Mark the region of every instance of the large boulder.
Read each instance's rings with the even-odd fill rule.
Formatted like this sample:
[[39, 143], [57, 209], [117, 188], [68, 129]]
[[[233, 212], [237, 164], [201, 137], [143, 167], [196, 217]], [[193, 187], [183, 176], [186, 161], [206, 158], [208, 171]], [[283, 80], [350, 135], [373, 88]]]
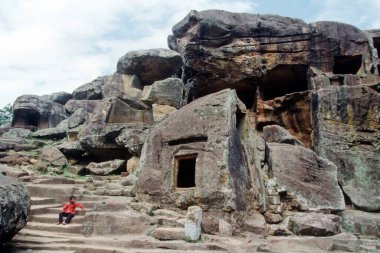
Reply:
[[66, 158], [58, 148], [51, 146], [45, 146], [41, 151], [41, 159], [45, 161], [54, 166], [62, 167], [66, 165], [68, 162]]
[[331, 214], [315, 213], [298, 213], [291, 217], [290, 217], [288, 226], [289, 230], [293, 231], [295, 234], [299, 235], [322, 236], [331, 236], [340, 233], [340, 223], [341, 219], [339, 216]]
[[104, 84], [105, 76], [101, 77], [99, 77], [92, 81], [81, 86], [74, 90], [72, 95], [74, 100], [91, 100], [102, 99], [102, 90], [101, 88]]
[[14, 178], [3, 176], [0, 172], [0, 242], [10, 241], [16, 234], [20, 230], [25, 226], [28, 220], [30, 213], [30, 207], [31, 205], [30, 196], [25, 185], [23, 183], [17, 182]]
[[2, 137], [6, 137], [4, 138], [11, 137], [16, 137], [26, 138], [30, 136], [32, 132], [28, 129], [18, 128], [12, 128], [8, 131], [2, 134]]
[[141, 96], [142, 90], [142, 86], [139, 79], [136, 75], [115, 74], [106, 77], [104, 82], [106, 83], [102, 87], [102, 93], [104, 98], [109, 97], [117, 97], [123, 100], [127, 100], [132, 99], [132, 100], [137, 99]]
[[49, 100], [63, 105], [67, 104], [65, 103], [72, 98], [72, 94], [65, 92], [55, 92], [57, 93], [52, 93], [52, 94], [48, 96]]
[[279, 185], [286, 187], [287, 190], [293, 193], [295, 197], [311, 208], [337, 210], [344, 210], [345, 206], [344, 197], [342, 192], [338, 184], [337, 175], [337, 169], [336, 165], [326, 159], [320, 157], [314, 152], [301, 146], [296, 146], [288, 144], [274, 143], [267, 143], [268, 149], [268, 159], [269, 169], [272, 175], [277, 178]]
[[358, 210], [345, 210], [342, 214], [342, 228], [346, 231], [352, 233], [357, 233], [363, 235], [376, 237], [380, 238], [380, 217], [379, 213], [373, 213], [365, 212]]
[[185, 94], [185, 90], [184, 85], [181, 79], [177, 78], [167, 78], [167, 79], [159, 81], [154, 82], [151, 86], [145, 86], [143, 92], [141, 100], [146, 103], [151, 105], [152, 104], [156, 104], [172, 106], [178, 109], [184, 104]]
[[380, 116], [379, 112], [380, 104], [380, 94], [368, 87], [360, 86], [331, 86], [319, 90], [313, 93], [313, 106], [314, 140], [316, 152], [320, 155], [330, 160], [336, 164], [338, 168], [338, 179], [340, 184], [352, 203], [364, 210], [371, 211], [380, 211], [380, 189], [378, 186], [380, 175], [380, 140], [379, 136], [380, 126]]
[[247, 146], [246, 137], [252, 133], [245, 115], [245, 107], [238, 99], [234, 91], [227, 89], [196, 100], [170, 115], [156, 126], [149, 134], [143, 148], [137, 174], [138, 174], [137, 191], [142, 196], [146, 195], [151, 198], [160, 202], [178, 206], [184, 208], [193, 205], [198, 205], [206, 209], [243, 210], [250, 208], [253, 198], [257, 193], [254, 185], [258, 176], [252, 161], [244, 155], [244, 152], [253, 152]]
[[133, 75], [137, 75], [143, 85], [150, 85], [154, 82], [160, 80], [170, 77], [180, 77], [181, 75], [182, 60], [180, 55], [176, 52], [168, 49], [160, 49], [151, 49], [145, 50], [131, 51], [126, 54], [120, 58], [117, 64], [117, 73], [122, 74]]
[[302, 142], [299, 141], [287, 131], [282, 127], [277, 125], [272, 125], [268, 126], [263, 127], [263, 137], [266, 142], [285, 143], [293, 145], [298, 145], [303, 146]]
[[12, 127], [23, 128], [34, 128], [41, 129], [55, 127], [63, 120], [67, 117], [65, 110], [62, 104], [59, 104], [35, 95], [25, 95], [16, 99], [13, 106], [13, 116]]

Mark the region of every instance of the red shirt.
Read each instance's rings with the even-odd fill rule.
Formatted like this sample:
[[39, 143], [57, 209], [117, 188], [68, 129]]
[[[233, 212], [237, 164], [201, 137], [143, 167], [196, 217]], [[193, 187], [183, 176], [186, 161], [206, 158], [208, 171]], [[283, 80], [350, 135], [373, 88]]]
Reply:
[[63, 208], [63, 212], [74, 214], [76, 213], [76, 207], [81, 207], [79, 208], [84, 209], [84, 206], [83, 205], [79, 203], [75, 203], [73, 204], [69, 202], [65, 204]]

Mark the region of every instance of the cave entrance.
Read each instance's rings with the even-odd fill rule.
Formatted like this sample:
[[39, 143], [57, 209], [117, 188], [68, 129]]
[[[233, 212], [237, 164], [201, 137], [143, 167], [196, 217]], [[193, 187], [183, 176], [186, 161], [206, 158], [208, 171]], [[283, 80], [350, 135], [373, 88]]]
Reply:
[[192, 188], [196, 186], [195, 182], [195, 178], [196, 160], [197, 155], [196, 154], [194, 155], [190, 155], [186, 156], [176, 157], [176, 170], [175, 185], [178, 190], [183, 189]]
[[279, 97], [283, 96], [290, 93], [299, 92], [308, 90], [308, 83], [307, 79], [308, 65], [287, 65], [281, 64], [272, 69], [268, 71], [266, 76], [263, 79], [261, 83], [261, 93], [263, 100], [270, 100]]
[[362, 55], [357, 55], [355, 56], [335, 56], [334, 59], [333, 73], [336, 74], [356, 74], [359, 70], [362, 64]]
[[48, 128], [49, 126], [47, 119], [41, 116], [40, 113], [34, 110], [27, 110], [19, 109], [14, 112], [14, 117], [12, 125], [13, 127], [26, 128], [31, 128], [29, 127], [40, 129]]

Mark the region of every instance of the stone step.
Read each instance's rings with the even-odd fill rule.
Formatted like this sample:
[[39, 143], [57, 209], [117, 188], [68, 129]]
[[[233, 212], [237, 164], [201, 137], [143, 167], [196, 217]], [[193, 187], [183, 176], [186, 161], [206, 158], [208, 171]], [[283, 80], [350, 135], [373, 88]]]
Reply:
[[31, 196], [35, 197], [46, 198], [51, 198], [55, 199], [56, 202], [63, 202], [67, 201], [69, 196], [74, 194], [75, 191], [79, 189], [77, 186], [69, 184], [35, 184], [31, 183], [33, 184], [27, 184], [28, 191], [29, 191]]
[[[54, 214], [44, 214], [34, 215], [31, 217], [31, 221], [35, 222], [44, 223], [51, 223], [49, 224], [56, 223], [58, 220], [58, 213]], [[77, 215], [72, 219], [71, 223], [74, 224], [82, 224], [84, 219], [84, 216], [82, 215]]]
[[[126, 248], [114, 246], [99, 245], [93, 246], [95, 245], [74, 244], [64, 243], [39, 244], [30, 244], [26, 243], [17, 247], [20, 249], [31, 249], [33, 253], [39, 250], [43, 250], [47, 251], [56, 252], [56, 249], [60, 249], [62, 251], [68, 251], [73, 250], [77, 253], [139, 253], [161, 253], [168, 252], [168, 249], [162, 248], [153, 248], [155, 249], [149, 248], [150, 249], [142, 248]], [[191, 250], [190, 251], [186, 250], [186, 252], [199, 253], [216, 253], [227, 252], [225, 251]], [[185, 250], [170, 250], [171, 253], [183, 253]]]
[[57, 232], [70, 233], [72, 233], [81, 234], [82, 224], [76, 224], [58, 225], [54, 224], [56, 223], [50, 224], [43, 223], [37, 222], [33, 222], [33, 221], [27, 223], [26, 228], [29, 229], [44, 231]]
[[31, 197], [31, 205], [39, 205], [54, 204], [55, 202], [56, 201], [52, 198], [48, 198], [36, 197]]
[[45, 204], [41, 205], [32, 205], [31, 208], [31, 215], [35, 215], [48, 213], [52, 213], [54, 212], [49, 212], [50, 208], [63, 208], [61, 207], [62, 205], [60, 204]]
[[[22, 238], [25, 236], [34, 237], [53, 238], [57, 238], [72, 239], [73, 235], [72, 233], [58, 232], [45, 231], [30, 229], [26, 227], [25, 227], [17, 233], [17, 235], [13, 239]], [[75, 238], [79, 240], [83, 239], [85, 237], [84, 236], [80, 234], [81, 235], [77, 234], [79, 235], [75, 235]], [[61, 226], [63, 225], [58, 225]]]
[[[58, 213], [62, 212], [63, 205], [58, 206], [60, 207], [54, 207], [46, 209], [46, 214], [57, 214], [58, 216]], [[76, 211], [76, 215], [85, 215], [86, 212], [90, 212], [93, 210], [89, 208], [89, 210], [87, 207], [85, 211], [80, 209], [81, 208], [77, 208]], [[44, 213], [39, 213], [42, 214]]]

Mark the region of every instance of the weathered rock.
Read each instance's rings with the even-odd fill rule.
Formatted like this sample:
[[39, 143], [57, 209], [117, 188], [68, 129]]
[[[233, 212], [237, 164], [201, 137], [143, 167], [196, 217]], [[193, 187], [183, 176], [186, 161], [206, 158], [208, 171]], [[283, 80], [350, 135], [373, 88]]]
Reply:
[[25, 141], [25, 139], [18, 137], [1, 137], [0, 140], [0, 151], [10, 150], [15, 148], [15, 146], [20, 144], [24, 144], [28, 143]]
[[[144, 145], [139, 165], [138, 192], [164, 203], [172, 203], [184, 208], [194, 204], [198, 204], [212, 209], [241, 210], [247, 208], [247, 204], [253, 202], [252, 198], [255, 185], [253, 185], [258, 177], [254, 167], [250, 167], [251, 163], [246, 162], [242, 150], [242, 143], [246, 144], [247, 152], [254, 152], [249, 150], [244, 136], [239, 136], [239, 131], [245, 129], [246, 137], [252, 132], [244, 123], [245, 108], [238, 100], [235, 91], [225, 90], [218, 93], [201, 98], [183, 107], [158, 124], [150, 133]], [[182, 168], [186, 168], [187, 174], [183, 174]]]
[[126, 166], [126, 164], [125, 160], [120, 160], [117, 159], [115, 160], [99, 163], [96, 163], [92, 162], [86, 166], [86, 169], [92, 174], [99, 175], [103, 175], [120, 174], [121, 172], [126, 170], [125, 164]]
[[59, 128], [67, 130], [78, 127], [79, 126], [85, 123], [86, 121], [89, 117], [89, 113], [83, 108], [79, 108], [71, 115], [66, 119], [62, 121], [58, 124], [57, 128]]
[[43, 160], [54, 166], [58, 166], [61, 167], [65, 166], [68, 162], [66, 158], [62, 153], [60, 150], [55, 147], [51, 146], [45, 146], [41, 151], [41, 156], [42, 160]]
[[129, 128], [124, 128], [115, 140], [118, 145], [120, 146], [124, 146], [131, 154], [139, 156], [141, 153], [142, 147], [145, 141], [150, 130], [149, 128], [143, 126], [139, 128], [135, 127]]
[[168, 78], [164, 80], [156, 81], [151, 85], [144, 87], [143, 93], [141, 99], [144, 103], [151, 104], [155, 104], [172, 106], [178, 109], [184, 104], [184, 98], [185, 92], [184, 85], [181, 79], [177, 78]]
[[159, 240], [183, 240], [187, 237], [185, 237], [185, 232], [183, 228], [176, 228], [158, 227], [160, 228], [156, 228], [153, 232], [153, 237]]
[[10, 241], [16, 234], [20, 230], [25, 226], [29, 217], [30, 213], [30, 208], [31, 204], [30, 200], [30, 196], [26, 187], [23, 183], [18, 182], [14, 179], [9, 177], [4, 176], [0, 173], [0, 241], [3, 242]]
[[321, 209], [340, 210], [344, 210], [345, 206], [343, 194], [338, 184], [337, 177], [337, 168], [333, 163], [317, 155], [313, 151], [303, 147], [286, 144], [274, 143], [268, 143], [268, 157], [269, 169], [273, 175], [279, 182], [280, 186], [284, 186], [299, 199], [306, 203], [308, 207]]
[[177, 111], [177, 109], [171, 106], [166, 105], [162, 105], [154, 104], [152, 105], [153, 117], [154, 121], [157, 122], [161, 121], [166, 118], [166, 117], [172, 113]]
[[3, 163], [11, 165], [28, 165], [30, 160], [31, 159], [27, 156], [24, 156], [17, 153], [10, 153], [0, 159], [0, 163]]
[[268, 227], [265, 220], [265, 217], [261, 214], [257, 212], [254, 212], [248, 219], [244, 221], [243, 229], [245, 230], [256, 234], [265, 235], [268, 233]]
[[99, 77], [92, 81], [81, 86], [74, 90], [72, 95], [74, 100], [91, 100], [102, 99], [102, 87], [104, 84], [104, 79], [106, 78], [104, 75], [103, 77]]
[[257, 252], [272, 252], [272, 247], [270, 245], [264, 244], [262, 244], [257, 247]]
[[[228, 87], [236, 89], [239, 97], [249, 106], [250, 94], [254, 94], [256, 87], [252, 84], [261, 81], [267, 90], [273, 90], [276, 81], [287, 84], [281, 89], [299, 91], [303, 85], [301, 76], [305, 76], [307, 72], [307, 66], [309, 58], [310, 32], [309, 26], [301, 20], [271, 15], [259, 15], [243, 13], [232, 13], [225, 11], [213, 10], [199, 11], [192, 11], [181, 21], [173, 27], [173, 36], [169, 36], [169, 47], [181, 53], [185, 67], [185, 82], [190, 83], [190, 97], [199, 97]], [[295, 82], [284, 82], [279, 78], [275, 79], [271, 72], [277, 72], [286, 73], [283, 79], [295, 79]], [[228, 74], [225, 73], [228, 67]]]
[[[95, 155], [103, 157], [103, 159], [112, 159], [128, 157], [131, 155], [128, 150], [117, 138], [125, 128], [135, 129], [143, 129], [148, 127], [153, 122], [153, 118], [151, 110], [140, 110], [134, 109], [116, 97], [110, 99], [105, 99], [100, 102], [95, 111], [85, 125], [81, 129], [78, 135], [78, 138], [83, 148]], [[136, 142], [140, 137], [131, 135], [127, 142], [133, 146], [127, 146], [134, 152], [140, 148], [142, 143], [135, 146]]]
[[62, 139], [66, 137], [66, 129], [58, 127], [53, 127], [55, 128], [48, 128], [42, 129], [37, 131], [32, 134], [32, 137], [36, 138], [47, 139], [57, 140]]
[[42, 129], [57, 126], [59, 122], [66, 118], [67, 116], [65, 111], [63, 105], [42, 98], [38, 96], [30, 95], [24, 95], [16, 99], [13, 106], [13, 116], [12, 127], [23, 128], [34, 127], [38, 129]]
[[258, 99], [257, 106], [257, 112], [256, 127], [258, 131], [262, 131], [264, 126], [276, 124], [284, 127], [290, 134], [303, 143], [305, 147], [310, 148], [312, 147], [312, 139], [311, 135], [313, 127], [312, 124], [312, 117], [310, 109], [311, 107], [311, 97], [310, 92], [299, 92], [288, 94], [268, 100], [263, 101], [262, 99]]
[[185, 238], [191, 241], [195, 241], [199, 240], [201, 233], [202, 212], [201, 208], [197, 206], [190, 206], [187, 211], [185, 223], [185, 228], [184, 230], [185, 234]]
[[267, 223], [275, 224], [280, 223], [283, 219], [282, 215], [280, 214], [278, 214], [267, 211], [267, 212], [264, 213], [264, 216]]
[[58, 103], [64, 105], [72, 98], [72, 94], [65, 92], [56, 92], [58, 93], [54, 93], [50, 95], [49, 96], [49, 100], [54, 101], [52, 102]]
[[110, 212], [95, 212], [86, 214], [83, 224], [83, 229], [82, 231], [85, 236], [98, 236], [117, 235], [134, 234], [138, 234], [142, 233], [150, 227], [153, 222], [152, 218], [145, 214], [136, 212], [131, 210], [126, 211]]
[[263, 129], [263, 137], [266, 142], [284, 143], [288, 144], [295, 145], [303, 146], [302, 142], [299, 141], [287, 131], [283, 128], [281, 126], [275, 125], [271, 125], [269, 126], [265, 126]]
[[142, 86], [138, 77], [134, 75], [114, 74], [105, 78], [105, 83], [102, 87], [102, 94], [104, 98], [109, 97], [115, 97], [119, 98], [124, 101], [134, 101], [138, 104], [137, 100], [141, 97], [142, 91]]
[[331, 86], [320, 90], [313, 93], [314, 135], [314, 140], [316, 152], [320, 155], [330, 160], [336, 164], [338, 168], [338, 180], [344, 191], [352, 202], [361, 209], [369, 211], [373, 211], [380, 210], [380, 189], [378, 185], [380, 174], [379, 168], [380, 164], [380, 140], [379, 136], [380, 124], [379, 107], [380, 109], [380, 94], [370, 88], [361, 86]]
[[8, 131], [2, 134], [2, 137], [9, 138], [15, 137], [26, 138], [30, 136], [32, 132], [28, 129], [18, 128], [12, 128]]
[[342, 228], [347, 232], [370, 236], [380, 237], [380, 215], [377, 213], [370, 213], [357, 210], [345, 210], [342, 214]]
[[5, 176], [14, 177], [20, 177], [29, 175], [26, 171], [14, 167], [10, 167], [6, 165], [2, 164], [0, 164], [0, 174], [1, 174]]
[[85, 149], [80, 145], [79, 141], [67, 141], [69, 142], [65, 142], [57, 146], [57, 147], [65, 156], [78, 157], [85, 153]]
[[93, 113], [100, 101], [96, 100], [78, 100], [70, 99], [65, 105], [65, 110], [70, 114], [72, 114], [79, 109], [84, 109], [89, 113]]
[[149, 85], [156, 81], [164, 79], [170, 77], [181, 77], [181, 72], [182, 60], [180, 55], [176, 52], [171, 50], [165, 49], [151, 49], [147, 50], [130, 51], [118, 60], [117, 67], [117, 73], [122, 74], [133, 75], [137, 75], [141, 81], [142, 85]]
[[298, 213], [291, 217], [290, 216], [288, 227], [291, 231], [298, 235], [326, 236], [334, 235], [340, 233], [340, 222], [341, 218], [337, 215], [318, 213]]

